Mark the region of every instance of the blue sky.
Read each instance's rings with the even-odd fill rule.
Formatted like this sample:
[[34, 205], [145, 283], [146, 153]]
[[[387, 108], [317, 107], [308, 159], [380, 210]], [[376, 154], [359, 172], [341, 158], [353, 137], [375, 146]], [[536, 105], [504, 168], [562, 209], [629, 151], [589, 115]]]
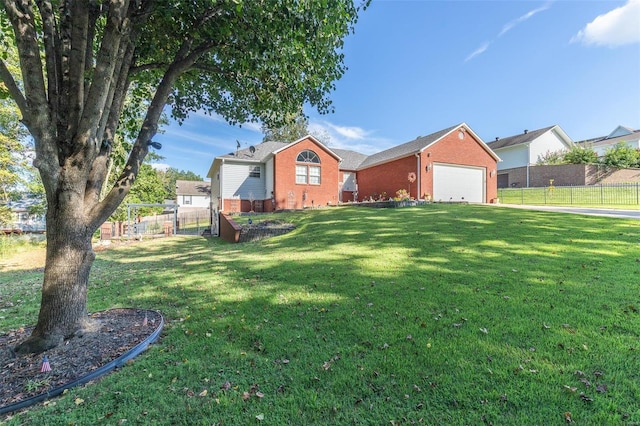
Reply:
[[[347, 71], [331, 95], [336, 113], [322, 116], [308, 107], [305, 112], [310, 118], [310, 131], [329, 136], [329, 146], [371, 154], [465, 121], [486, 142], [503, 137], [558, 124], [576, 141], [609, 134], [618, 124], [640, 129], [640, 0], [581, 1], [577, 0], [535, 1], [491, 1], [373, 0], [371, 6], [361, 15], [354, 34], [346, 39], [344, 52]], [[180, 126], [173, 122], [153, 139], [162, 143], [162, 163], [181, 170], [190, 170], [205, 178], [214, 157], [234, 151], [237, 139], [245, 147], [262, 142], [260, 124], [248, 123], [241, 128], [227, 125], [221, 117], [193, 114]]]

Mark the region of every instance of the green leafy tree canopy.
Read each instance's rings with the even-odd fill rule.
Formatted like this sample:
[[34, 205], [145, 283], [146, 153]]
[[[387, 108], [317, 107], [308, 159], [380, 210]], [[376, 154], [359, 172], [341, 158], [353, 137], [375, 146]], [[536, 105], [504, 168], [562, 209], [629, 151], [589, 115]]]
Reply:
[[[165, 106], [169, 103], [172, 117], [182, 122], [193, 111], [215, 112], [232, 124], [259, 120], [274, 128], [281, 124], [281, 118], [296, 113], [301, 105], [310, 105], [322, 113], [332, 112], [329, 94], [346, 70], [342, 50], [345, 37], [353, 30], [361, 7], [352, 0], [311, 1], [175, 0], [171, 2], [156, 0], [0, 0], [0, 51], [15, 45], [19, 59], [19, 76], [11, 67], [5, 54], [0, 57], [0, 79], [3, 83], [2, 94], [13, 99], [35, 144], [35, 163], [45, 189], [47, 205], [47, 257], [38, 322], [29, 339], [16, 347], [17, 352], [35, 352], [48, 349], [89, 326], [86, 305], [88, 276], [95, 257], [90, 240], [95, 230], [114, 212], [132, 188], [151, 147], [158, 147], [154, 140]], [[132, 144], [118, 178], [103, 191], [110, 169], [116, 133], [123, 126], [131, 136]]]

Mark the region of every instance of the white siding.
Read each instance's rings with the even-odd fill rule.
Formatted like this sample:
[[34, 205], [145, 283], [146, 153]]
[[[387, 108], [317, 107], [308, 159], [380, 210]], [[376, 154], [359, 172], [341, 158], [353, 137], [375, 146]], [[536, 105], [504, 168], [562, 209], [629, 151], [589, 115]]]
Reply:
[[274, 162], [273, 157], [266, 162], [265, 167], [265, 199], [271, 198], [274, 190]]
[[561, 137], [553, 129], [544, 133], [529, 143], [495, 150], [495, 153], [500, 157], [502, 161], [498, 163], [498, 170], [502, 170], [536, 164], [539, 158], [548, 152], [552, 152], [567, 149], [568, 147], [563, 141]]
[[[249, 163], [226, 163], [222, 166], [221, 173], [223, 177], [222, 197], [226, 199], [229, 198], [252, 199], [265, 199], [266, 188], [265, 183], [265, 169], [263, 164]], [[259, 165], [261, 170], [260, 178], [253, 177], [249, 177], [250, 169]]]
[[507, 169], [524, 166], [528, 163], [528, 145], [518, 145], [518, 146], [501, 149], [495, 151], [502, 161], [498, 163], [498, 170], [502, 170]]
[[352, 172], [344, 172], [343, 175], [343, 180], [344, 180], [342, 188], [343, 191], [355, 191], [356, 189], [356, 182], [355, 180], [356, 174]]
[[552, 152], [566, 149], [568, 148], [557, 134], [552, 130], [544, 133], [534, 140], [531, 144], [531, 151], [530, 164], [535, 164], [541, 156], [545, 155], [548, 152]]
[[212, 170], [211, 181], [211, 192], [212, 208], [215, 210], [220, 208], [219, 202], [219, 198], [221, 193], [220, 170], [220, 163], [217, 163]]

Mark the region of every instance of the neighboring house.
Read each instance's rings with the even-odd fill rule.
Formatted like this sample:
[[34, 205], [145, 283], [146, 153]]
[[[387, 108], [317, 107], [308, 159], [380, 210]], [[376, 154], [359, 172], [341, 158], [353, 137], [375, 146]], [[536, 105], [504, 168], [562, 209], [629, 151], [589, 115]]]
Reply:
[[180, 211], [196, 210], [197, 209], [209, 208], [211, 203], [211, 188], [209, 182], [203, 181], [198, 181], [176, 180], [176, 201]]
[[6, 227], [12, 229], [19, 229], [24, 232], [43, 232], [46, 227], [45, 215], [29, 214], [30, 207], [36, 205], [41, 201], [32, 199], [21, 199], [23, 200], [9, 202], [7, 205], [11, 210], [13, 218], [12, 219], [12, 224]]
[[437, 201], [492, 202], [497, 196], [496, 174], [498, 157], [466, 124], [463, 123], [370, 156], [348, 150], [330, 149], [312, 136], [307, 136], [293, 143], [265, 142], [249, 148], [215, 158], [207, 175], [211, 180], [213, 208], [225, 212], [268, 211], [331, 205], [349, 201], [359, 201], [382, 196], [393, 197], [399, 189], [407, 189], [413, 198], [430, 197]]
[[603, 157], [606, 153], [607, 149], [613, 148], [618, 144], [623, 144], [636, 149], [640, 149], [640, 130], [636, 130], [622, 126], [617, 126], [609, 135], [584, 141], [576, 142], [586, 148], [591, 148], [596, 152], [599, 157]]
[[573, 140], [557, 125], [531, 131], [526, 130], [520, 134], [505, 138], [499, 138], [487, 144], [502, 160], [498, 167], [498, 187], [530, 187], [530, 177], [528, 171], [529, 166], [535, 165], [539, 159], [547, 153], [557, 151], [569, 149], [573, 146]]

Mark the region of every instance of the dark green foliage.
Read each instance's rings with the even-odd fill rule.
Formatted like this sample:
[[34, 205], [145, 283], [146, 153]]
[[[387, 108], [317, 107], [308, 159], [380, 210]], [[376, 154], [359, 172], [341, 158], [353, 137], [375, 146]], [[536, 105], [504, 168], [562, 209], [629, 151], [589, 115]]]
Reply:
[[158, 173], [163, 183], [164, 188], [166, 193], [166, 198], [172, 200], [176, 199], [176, 180], [199, 181], [203, 181], [202, 177], [191, 171], [179, 170], [174, 168], [170, 168], [165, 171], [158, 170]]
[[295, 115], [290, 115], [285, 118], [286, 122], [281, 126], [273, 128], [266, 125], [262, 125], [262, 132], [264, 133], [263, 142], [273, 141], [282, 142], [293, 142], [309, 134], [308, 125], [309, 125], [307, 117], [301, 112]]
[[549, 165], [572, 164], [598, 164], [598, 157], [596, 152], [592, 148], [575, 145], [573, 145], [569, 150], [548, 151], [539, 157], [536, 163], [538, 165]]
[[[162, 204], [167, 197], [167, 192], [163, 184], [160, 174], [148, 164], [143, 164], [130, 192], [122, 203], [110, 218], [111, 220], [122, 221], [127, 219], [127, 204], [131, 203]], [[162, 213], [162, 208], [154, 207], [141, 207], [136, 211], [142, 216], [157, 214]]]
[[623, 168], [636, 167], [640, 167], [640, 152], [635, 148], [631, 147], [623, 142], [617, 144], [613, 147], [606, 150], [603, 163], [608, 166]]
[[563, 162], [567, 164], [596, 164], [598, 161], [598, 157], [596, 152], [591, 148], [574, 145], [572, 148], [565, 152], [563, 158]]

